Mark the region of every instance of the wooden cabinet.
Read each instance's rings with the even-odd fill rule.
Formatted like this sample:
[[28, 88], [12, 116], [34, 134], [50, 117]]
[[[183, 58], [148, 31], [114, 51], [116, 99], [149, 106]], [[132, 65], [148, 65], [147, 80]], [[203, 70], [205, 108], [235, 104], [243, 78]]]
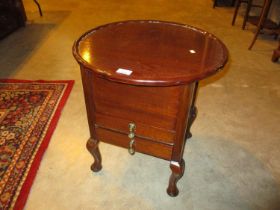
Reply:
[[154, 87], [129, 85], [110, 81], [102, 78], [96, 77], [89, 71], [88, 74], [83, 76], [83, 81], [86, 87], [93, 83], [93, 88], [87, 93], [89, 97], [87, 104], [92, 104], [88, 108], [94, 107], [94, 128], [92, 132], [96, 139], [122, 147], [128, 148], [131, 140], [128, 136], [129, 132], [129, 124], [132, 123], [136, 126], [134, 130], [135, 138], [133, 148], [136, 152], [140, 152], [168, 160], [172, 159], [172, 152], [176, 139], [176, 133], [180, 124], [186, 124], [185, 116], [179, 116], [179, 109], [183, 109], [183, 113], [189, 112], [194, 91], [194, 83], [182, 86]]
[[176, 184], [184, 172], [184, 162], [183, 158], [184, 146], [187, 138], [191, 137], [190, 130], [191, 125], [196, 115], [195, 100], [198, 81], [220, 70], [225, 64], [227, 60], [227, 50], [223, 43], [213, 35], [193, 27], [169, 22], [151, 21], [127, 21], [101, 26], [88, 32], [75, 42], [73, 49], [73, 54], [80, 65], [90, 132], [91, 136], [86, 146], [95, 159], [91, 169], [96, 172], [101, 170], [101, 156], [98, 147], [98, 141], [105, 142], [128, 149], [130, 154], [137, 152], [143, 153], [170, 161], [170, 167], [172, 171], [167, 191], [170, 196], [175, 196], [179, 193]]

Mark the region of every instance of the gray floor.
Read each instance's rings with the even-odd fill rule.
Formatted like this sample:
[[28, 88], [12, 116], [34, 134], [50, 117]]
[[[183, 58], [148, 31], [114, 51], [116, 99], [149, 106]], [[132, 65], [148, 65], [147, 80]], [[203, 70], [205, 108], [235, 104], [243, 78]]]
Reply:
[[[253, 37], [254, 27], [250, 25], [245, 31], [241, 30], [242, 16], [238, 17], [236, 26], [230, 26], [233, 8], [220, 8], [212, 9], [212, 0], [193, 1], [189, 0], [149, 0], [120, 1], [106, 0], [102, 1], [92, 0], [40, 0], [45, 17], [40, 18], [33, 1], [24, 0], [29, 21], [26, 27], [19, 30], [0, 42], [0, 78], [59, 80], [57, 79], [74, 79], [76, 83], [43, 159], [26, 205], [27, 210], [130, 209], [153, 209], [236, 210], [280, 210], [280, 87], [280, 64], [270, 62], [272, 50], [276, 48], [277, 42], [267, 35], [262, 36], [257, 41], [252, 51], [246, 50]], [[184, 158], [186, 162], [185, 176], [178, 183], [180, 194], [175, 198], [171, 198], [165, 193], [170, 173], [169, 162], [140, 154], [131, 157], [127, 151], [104, 143], [100, 145], [103, 158], [103, 171], [94, 175], [89, 169], [92, 159], [84, 147], [89, 134], [87, 124], [79, 68], [71, 54], [71, 48], [74, 40], [85, 31], [101, 24], [126, 19], [158, 19], [185, 23], [205, 29], [219, 37], [228, 47], [230, 54], [229, 62], [223, 72], [201, 83], [197, 103], [199, 113], [192, 130], [194, 136], [187, 143]]]

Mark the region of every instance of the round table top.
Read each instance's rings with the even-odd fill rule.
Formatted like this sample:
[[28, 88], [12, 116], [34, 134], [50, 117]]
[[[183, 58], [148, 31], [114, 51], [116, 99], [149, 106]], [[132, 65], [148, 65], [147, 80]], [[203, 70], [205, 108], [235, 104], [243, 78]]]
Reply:
[[138, 20], [113, 23], [101, 26], [91, 30], [83, 35], [74, 43], [73, 50], [74, 56], [79, 63], [99, 76], [113, 81], [135, 85], [156, 86], [167, 86], [185, 84], [202, 79], [213, 74], [222, 68], [227, 61], [228, 55], [227, 47], [215, 36], [205, 31], [186, 25], [175, 23], [159, 21], [142, 21]]

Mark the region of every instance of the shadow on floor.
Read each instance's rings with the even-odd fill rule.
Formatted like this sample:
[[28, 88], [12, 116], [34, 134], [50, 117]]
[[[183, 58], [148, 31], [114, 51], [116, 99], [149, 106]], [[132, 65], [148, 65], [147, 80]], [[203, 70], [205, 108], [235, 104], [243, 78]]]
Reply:
[[25, 27], [20, 28], [5, 38], [0, 41], [0, 78], [8, 78], [16, 72], [19, 67], [25, 63], [32, 54], [39, 48], [43, 41], [49, 34], [52, 30], [62, 23], [65, 18], [71, 13], [67, 11], [58, 11], [54, 12], [44, 12], [44, 17], [40, 18], [34, 20], [28, 21]]
[[216, 136], [210, 136], [197, 135], [196, 137], [189, 140], [187, 144], [187, 149], [185, 157], [186, 163], [189, 169], [185, 174], [188, 178], [192, 189], [191, 193], [195, 206], [199, 209], [222, 209], [233, 210], [237, 209], [256, 210], [276, 210], [280, 209], [280, 187], [275, 178], [264, 163], [258, 159], [255, 155], [240, 145]]

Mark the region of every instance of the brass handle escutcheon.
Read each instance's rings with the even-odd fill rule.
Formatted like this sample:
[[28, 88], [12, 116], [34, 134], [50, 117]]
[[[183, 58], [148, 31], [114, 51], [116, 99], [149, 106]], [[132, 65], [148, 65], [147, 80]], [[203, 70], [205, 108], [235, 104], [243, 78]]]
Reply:
[[129, 154], [133, 155], [135, 154], [135, 150], [134, 145], [135, 141], [134, 136], [135, 138], [135, 131], [136, 127], [135, 123], [129, 123], [128, 128], [129, 126], [129, 131], [128, 138], [130, 139], [129, 146], [128, 150]]

